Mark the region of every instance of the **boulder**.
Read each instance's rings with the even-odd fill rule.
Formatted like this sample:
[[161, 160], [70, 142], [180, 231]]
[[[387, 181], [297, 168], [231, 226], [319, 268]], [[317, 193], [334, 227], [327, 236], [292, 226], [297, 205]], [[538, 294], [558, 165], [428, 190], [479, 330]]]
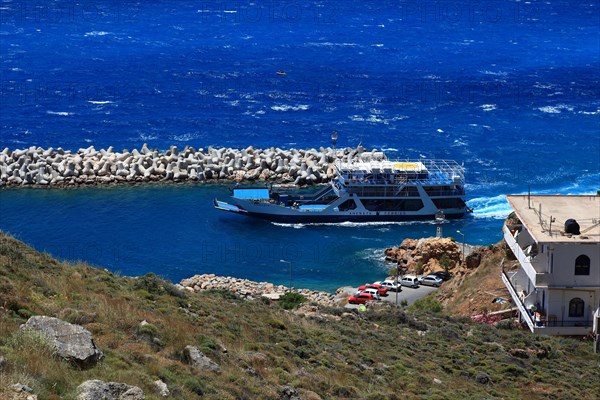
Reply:
[[166, 383], [159, 379], [153, 382], [155, 386], [157, 394], [161, 397], [167, 397], [171, 394], [168, 388]]
[[54, 317], [40, 316], [32, 316], [25, 324], [21, 326], [21, 329], [31, 330], [39, 332], [48, 337], [55, 346], [59, 356], [81, 367], [90, 367], [96, 363], [104, 357], [103, 352], [97, 348], [93, 341], [91, 333], [86, 329], [79, 325], [72, 324]]
[[196, 347], [188, 345], [184, 350], [184, 356], [187, 362], [198, 369], [208, 371], [216, 372], [220, 372], [220, 366], [209, 358]]
[[77, 389], [78, 394], [77, 399], [80, 400], [140, 400], [145, 398], [142, 390], [138, 387], [123, 383], [113, 382], [106, 382], [99, 380], [88, 380], [79, 385]]
[[481, 253], [477, 251], [468, 255], [465, 260], [466, 266], [469, 269], [473, 269], [478, 268], [481, 262]]
[[33, 394], [33, 390], [28, 386], [20, 383], [17, 383], [9, 386], [13, 393], [12, 400], [36, 400], [38, 399], [37, 395]]
[[282, 386], [280, 390], [280, 395], [279, 399], [282, 400], [301, 400], [301, 398], [296, 390], [290, 386]]

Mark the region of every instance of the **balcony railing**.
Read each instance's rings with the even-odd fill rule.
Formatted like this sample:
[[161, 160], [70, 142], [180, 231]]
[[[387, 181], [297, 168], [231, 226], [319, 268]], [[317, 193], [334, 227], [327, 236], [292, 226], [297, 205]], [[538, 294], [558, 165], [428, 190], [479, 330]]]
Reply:
[[507, 244], [519, 262], [524, 271], [527, 275], [534, 286], [551, 286], [553, 283], [552, 274], [538, 272], [536, 268], [537, 263], [532, 261], [531, 257], [525, 254], [524, 250], [521, 247], [508, 226], [504, 225], [503, 227], [504, 237]]

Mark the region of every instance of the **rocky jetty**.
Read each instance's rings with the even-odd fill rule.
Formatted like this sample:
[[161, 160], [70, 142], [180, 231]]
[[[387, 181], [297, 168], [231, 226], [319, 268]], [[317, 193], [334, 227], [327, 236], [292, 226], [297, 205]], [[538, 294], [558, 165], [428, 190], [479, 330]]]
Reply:
[[[244, 299], [250, 300], [261, 297], [261, 296], [275, 300], [288, 291], [287, 287], [266, 282], [257, 282], [249, 280], [230, 277], [219, 276], [212, 274], [195, 275], [195, 276], [183, 280], [176, 286], [181, 289], [197, 292], [214, 289], [215, 290], [227, 290], [239, 296]], [[306, 289], [295, 289], [293, 291], [301, 294], [306, 297], [309, 302], [313, 302], [324, 306], [333, 307], [339, 305], [338, 298], [330, 293]]]
[[5, 147], [0, 153], [0, 186], [68, 186], [125, 183], [157, 182], [252, 181], [267, 181], [303, 185], [327, 182], [335, 176], [334, 159], [355, 160], [383, 159], [383, 153], [376, 150], [366, 151], [363, 147], [339, 149], [334, 152], [331, 148], [309, 149], [255, 149], [251, 146], [244, 149], [220, 148], [195, 149], [187, 145], [182, 151], [173, 145], [166, 151], [151, 149], [145, 144], [140, 149], [116, 151], [112, 146], [107, 149], [97, 150], [92, 146], [74, 151], [50, 148], [32, 147], [25, 149], [11, 150]]

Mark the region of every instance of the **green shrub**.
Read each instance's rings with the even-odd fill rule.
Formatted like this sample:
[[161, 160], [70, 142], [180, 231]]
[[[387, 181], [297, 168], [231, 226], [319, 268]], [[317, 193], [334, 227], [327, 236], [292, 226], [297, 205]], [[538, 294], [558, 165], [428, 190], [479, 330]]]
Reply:
[[414, 266], [414, 270], [417, 275], [419, 275], [423, 274], [424, 270], [424, 266], [422, 262], [420, 261], [418, 261]]
[[451, 261], [446, 253], [444, 253], [439, 260], [440, 265], [447, 271], [451, 266]]
[[306, 298], [302, 295], [298, 293], [292, 293], [286, 293], [280, 297], [279, 302], [280, 307], [287, 310], [295, 309], [299, 307], [303, 303], [306, 301]]
[[265, 322], [271, 327], [280, 330], [285, 330], [287, 329], [285, 325], [282, 321], [272, 318], [270, 319], [269, 319]]
[[429, 295], [416, 301], [409, 307], [409, 310], [412, 311], [426, 312], [439, 313], [442, 311], [442, 307], [440, 303], [432, 296]]

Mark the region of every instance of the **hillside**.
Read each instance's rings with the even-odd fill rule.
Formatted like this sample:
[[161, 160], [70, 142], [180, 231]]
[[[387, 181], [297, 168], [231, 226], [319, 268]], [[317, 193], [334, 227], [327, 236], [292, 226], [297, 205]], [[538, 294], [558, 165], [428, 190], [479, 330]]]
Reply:
[[[0, 233], [0, 399], [17, 395], [9, 386], [19, 383], [29, 386], [40, 399], [77, 398], [77, 386], [89, 379], [126, 383], [142, 389], [147, 399], [160, 399], [155, 382], [160, 379], [169, 388], [169, 398], [246, 399], [411, 399], [520, 398], [593, 399], [600, 388], [597, 377], [598, 356], [593, 354], [590, 343], [576, 339], [533, 336], [526, 331], [503, 329], [472, 323], [469, 319], [432, 312], [435, 301], [427, 299], [406, 310], [382, 307], [361, 314], [333, 308], [322, 308], [308, 315], [283, 310], [278, 304], [260, 300], [245, 301], [227, 292], [182, 293], [170, 283], [152, 275], [136, 278], [120, 277], [106, 270], [81, 264], [65, 264], [37, 252], [13, 238]], [[63, 361], [47, 340], [18, 328], [34, 315], [52, 316], [82, 326], [91, 332], [95, 343], [105, 356], [98, 363], [85, 368]], [[194, 345], [219, 367], [202, 369], [186, 361], [184, 348]]]
[[[502, 262], [506, 262], [506, 252], [501, 241], [499, 244], [479, 248], [475, 251], [481, 260], [477, 268], [458, 267], [452, 270], [454, 277], [439, 288], [435, 296], [442, 305], [447, 313], [454, 315], [469, 316], [487, 311], [496, 311], [511, 307], [509, 293], [501, 280]], [[492, 303], [495, 298], [501, 298], [508, 301], [504, 303]]]

